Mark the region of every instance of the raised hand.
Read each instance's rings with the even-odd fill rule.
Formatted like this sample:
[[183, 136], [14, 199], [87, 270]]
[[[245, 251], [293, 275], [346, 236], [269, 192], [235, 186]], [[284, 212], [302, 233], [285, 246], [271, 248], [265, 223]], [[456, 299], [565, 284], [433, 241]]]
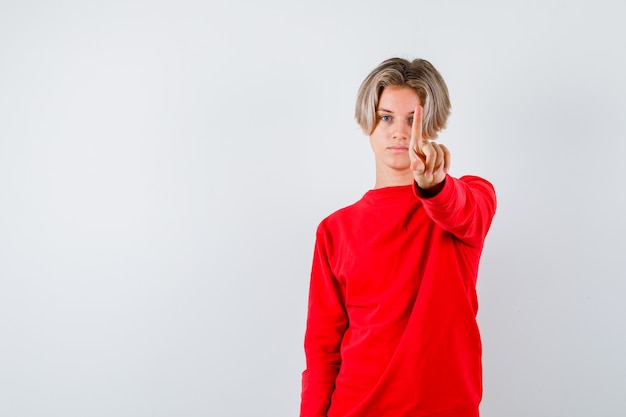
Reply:
[[449, 169], [450, 161], [450, 151], [443, 145], [438, 144], [423, 137], [422, 130], [422, 116], [423, 110], [422, 106], [418, 105], [415, 110], [409, 147], [410, 167], [414, 178], [420, 188], [427, 190], [435, 188], [442, 183]]

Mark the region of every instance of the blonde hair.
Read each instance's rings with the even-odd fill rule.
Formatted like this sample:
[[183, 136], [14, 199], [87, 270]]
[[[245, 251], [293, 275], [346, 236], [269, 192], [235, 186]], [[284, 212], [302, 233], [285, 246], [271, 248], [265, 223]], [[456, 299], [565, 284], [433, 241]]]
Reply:
[[356, 105], [355, 118], [365, 134], [370, 135], [376, 126], [376, 113], [380, 97], [385, 87], [392, 86], [405, 86], [414, 89], [420, 98], [423, 109], [423, 135], [427, 138], [432, 139], [436, 138], [439, 131], [445, 128], [447, 119], [450, 113], [451, 106], [447, 87], [441, 75], [430, 62], [422, 59], [417, 59], [410, 61], [400, 58], [391, 58], [383, 62], [366, 77], [359, 88]]

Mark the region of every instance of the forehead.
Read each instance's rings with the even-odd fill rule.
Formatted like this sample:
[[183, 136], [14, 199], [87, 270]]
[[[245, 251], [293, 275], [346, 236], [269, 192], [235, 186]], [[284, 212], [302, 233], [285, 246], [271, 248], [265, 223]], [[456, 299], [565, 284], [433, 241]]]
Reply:
[[422, 103], [419, 96], [415, 90], [406, 86], [387, 86], [381, 93], [378, 104], [377, 109], [404, 113], [413, 111], [417, 105]]

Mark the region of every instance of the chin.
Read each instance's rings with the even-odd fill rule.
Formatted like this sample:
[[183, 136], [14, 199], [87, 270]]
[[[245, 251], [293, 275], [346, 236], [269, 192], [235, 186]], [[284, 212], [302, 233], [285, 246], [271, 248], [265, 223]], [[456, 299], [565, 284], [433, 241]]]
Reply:
[[393, 169], [401, 171], [410, 170], [410, 161], [388, 161], [390, 162], [386, 165]]
[[388, 165], [389, 168], [399, 173], [409, 173], [410, 171], [410, 167], [408, 166]]

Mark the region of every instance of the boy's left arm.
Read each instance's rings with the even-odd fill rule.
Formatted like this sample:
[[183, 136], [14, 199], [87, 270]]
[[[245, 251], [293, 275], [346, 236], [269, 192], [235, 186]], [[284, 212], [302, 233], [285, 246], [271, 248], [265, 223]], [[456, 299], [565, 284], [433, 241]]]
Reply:
[[432, 220], [445, 230], [451, 233], [459, 239], [473, 246], [481, 245], [488, 231], [497, 206], [496, 195], [493, 185], [485, 179], [475, 176], [465, 176], [458, 179], [447, 174], [439, 190], [423, 190], [414, 182], [414, 189], [416, 196], [420, 198], [427, 213]]

